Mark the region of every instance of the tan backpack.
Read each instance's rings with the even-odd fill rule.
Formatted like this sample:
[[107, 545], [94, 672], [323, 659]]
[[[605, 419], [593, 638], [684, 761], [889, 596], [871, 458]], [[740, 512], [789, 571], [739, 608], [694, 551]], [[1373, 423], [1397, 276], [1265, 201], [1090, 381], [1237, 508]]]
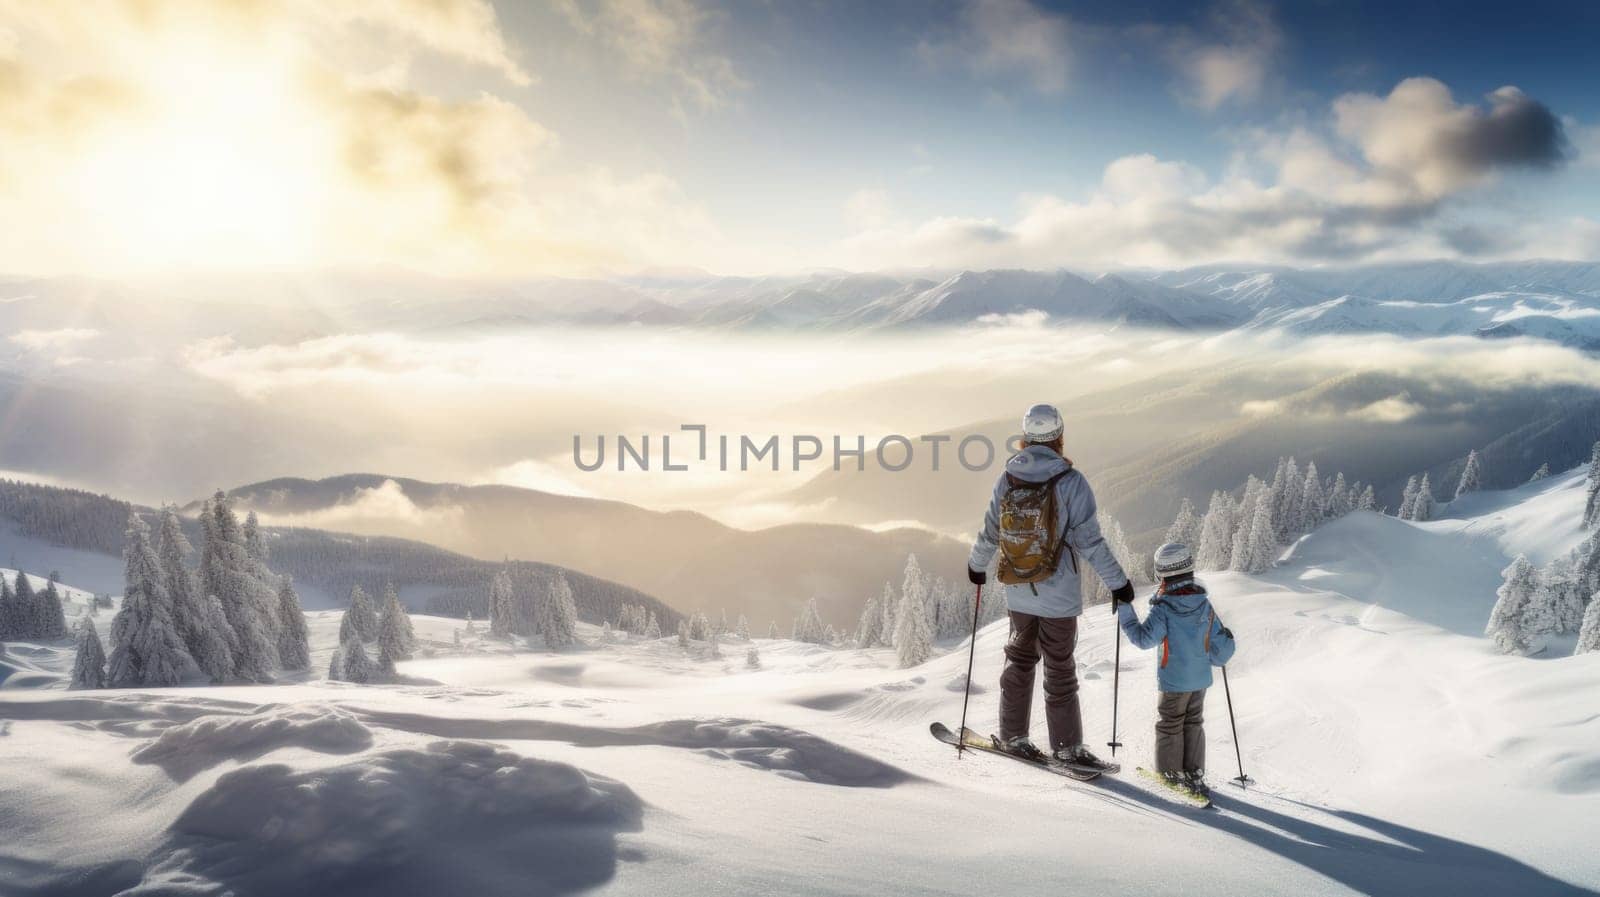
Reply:
[[1071, 467], [1042, 483], [1026, 483], [1007, 473], [1008, 488], [1001, 498], [999, 508], [998, 540], [1000, 551], [998, 578], [1004, 584], [1033, 584], [1047, 579], [1055, 573], [1065, 544], [1064, 533], [1058, 532], [1056, 506], [1056, 484], [1061, 477], [1071, 472]]

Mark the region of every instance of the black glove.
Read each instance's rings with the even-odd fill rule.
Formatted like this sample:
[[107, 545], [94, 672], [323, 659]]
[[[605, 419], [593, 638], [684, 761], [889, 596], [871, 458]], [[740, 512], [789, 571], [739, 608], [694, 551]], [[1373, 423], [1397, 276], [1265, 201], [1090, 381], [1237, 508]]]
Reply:
[[1226, 627], [1222, 627], [1220, 630], [1220, 634], [1231, 640], [1235, 639], [1233, 633]]
[[980, 570], [975, 570], [969, 567], [968, 572], [969, 580], [972, 584], [980, 586], [986, 584], [987, 579], [987, 575], [986, 571]]
[[1131, 582], [1127, 582], [1112, 592], [1113, 609], [1120, 603], [1127, 603], [1131, 604], [1135, 598], [1135, 592]]

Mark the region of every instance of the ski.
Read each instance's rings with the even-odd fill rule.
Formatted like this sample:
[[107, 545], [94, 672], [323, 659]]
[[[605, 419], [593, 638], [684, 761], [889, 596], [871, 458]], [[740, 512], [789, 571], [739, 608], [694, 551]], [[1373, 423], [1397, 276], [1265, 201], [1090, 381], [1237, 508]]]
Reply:
[[936, 740], [946, 744], [984, 753], [1001, 756], [1026, 765], [1081, 782], [1089, 782], [1099, 777], [1102, 773], [1077, 769], [1052, 761], [1041, 763], [1028, 760], [1001, 750], [993, 737], [982, 735], [968, 728], [959, 736], [943, 723], [936, 722], [930, 725], [930, 732]]
[[1210, 798], [1188, 789], [1169, 782], [1160, 774], [1139, 766], [1136, 771], [1138, 775], [1155, 785], [1165, 794], [1186, 805], [1200, 809], [1210, 809], [1215, 807]]

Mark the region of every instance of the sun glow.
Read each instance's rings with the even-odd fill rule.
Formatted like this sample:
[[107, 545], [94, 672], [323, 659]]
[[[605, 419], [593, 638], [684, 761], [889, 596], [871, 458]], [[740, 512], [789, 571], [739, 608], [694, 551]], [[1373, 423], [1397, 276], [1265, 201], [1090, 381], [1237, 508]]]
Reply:
[[311, 261], [318, 239], [319, 212], [331, 185], [329, 139], [302, 83], [286, 60], [267, 51], [224, 56], [213, 46], [173, 41], [150, 56], [155, 61], [143, 74], [145, 105], [100, 139], [79, 168], [75, 200], [92, 213], [95, 230], [84, 237], [95, 242], [101, 255], [126, 269], [225, 267], [239, 265], [293, 265]]

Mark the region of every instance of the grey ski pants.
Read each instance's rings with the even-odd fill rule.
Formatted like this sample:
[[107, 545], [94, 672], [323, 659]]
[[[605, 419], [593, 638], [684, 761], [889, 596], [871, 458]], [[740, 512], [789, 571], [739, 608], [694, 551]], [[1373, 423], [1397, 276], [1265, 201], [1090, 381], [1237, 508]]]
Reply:
[[1206, 690], [1185, 692], [1162, 692], [1158, 705], [1158, 719], [1155, 726], [1156, 732], [1155, 766], [1158, 772], [1186, 772], [1203, 770], [1205, 765], [1205, 739], [1203, 725], [1203, 708]]
[[1000, 738], [1006, 739], [1029, 734], [1036, 668], [1042, 657], [1045, 666], [1044, 687], [1050, 750], [1076, 746], [1084, 741], [1074, 656], [1077, 634], [1077, 617], [1047, 618], [1010, 611], [1010, 638], [1005, 648], [1006, 664], [1001, 677], [1000, 720]]

